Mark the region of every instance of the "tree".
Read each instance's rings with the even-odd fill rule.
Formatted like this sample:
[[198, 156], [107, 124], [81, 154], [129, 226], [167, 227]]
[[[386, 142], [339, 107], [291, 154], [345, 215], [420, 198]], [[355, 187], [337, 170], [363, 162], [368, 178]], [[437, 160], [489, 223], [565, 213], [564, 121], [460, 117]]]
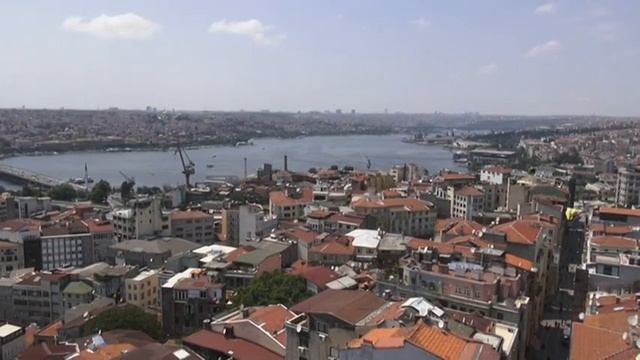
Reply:
[[132, 197], [132, 192], [134, 184], [132, 182], [128, 181], [124, 181], [121, 183], [120, 190], [121, 198], [124, 202]]
[[42, 192], [39, 188], [31, 187], [27, 185], [25, 185], [24, 187], [23, 185], [21, 192], [21, 196], [42, 196]]
[[318, 170], [314, 167], [310, 168], [308, 171], [308, 173], [313, 174], [317, 174], [318, 172]]
[[109, 183], [105, 180], [101, 180], [97, 183], [96, 183], [89, 195], [90, 200], [94, 203], [106, 203], [107, 198], [111, 191], [111, 187]]
[[141, 331], [153, 338], [157, 340], [163, 340], [162, 327], [154, 315], [148, 314], [141, 309], [137, 307], [129, 305], [129, 306], [111, 308], [103, 312], [91, 319], [84, 325], [83, 330], [84, 335], [87, 336], [97, 333], [99, 331], [107, 331], [116, 329], [135, 330]]
[[47, 194], [48, 196], [55, 200], [66, 201], [72, 201], [78, 197], [77, 191], [75, 190], [71, 184], [67, 183], [55, 186], [50, 189]]
[[273, 304], [282, 304], [288, 307], [293, 305], [303, 300], [312, 295], [307, 289], [305, 280], [301, 277], [288, 275], [280, 271], [275, 271], [271, 273], [265, 273], [253, 281], [249, 286], [239, 289], [233, 300], [234, 304], [239, 306], [241, 304], [245, 306], [257, 306]]
[[153, 195], [158, 194], [162, 192], [162, 190], [161, 188], [156, 186], [152, 187], [144, 186], [140, 186], [139, 188], [138, 186], [137, 192], [138, 194]]
[[582, 163], [582, 159], [577, 149], [573, 148], [569, 150], [569, 151], [561, 153], [557, 155], [553, 158], [553, 161], [558, 164], [580, 164]]

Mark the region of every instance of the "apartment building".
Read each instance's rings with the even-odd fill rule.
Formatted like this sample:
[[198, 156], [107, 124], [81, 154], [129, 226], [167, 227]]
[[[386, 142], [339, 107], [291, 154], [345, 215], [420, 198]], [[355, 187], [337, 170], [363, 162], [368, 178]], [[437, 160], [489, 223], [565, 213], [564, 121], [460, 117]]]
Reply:
[[214, 216], [201, 211], [192, 210], [194, 211], [177, 211], [170, 213], [169, 217], [170, 221], [171, 236], [181, 238], [200, 244], [211, 244], [217, 239], [214, 230]]
[[92, 286], [83, 281], [76, 280], [70, 282], [64, 289], [62, 293], [63, 295], [63, 309], [70, 309], [79, 305], [84, 304], [89, 304], [94, 300], [95, 296], [95, 292]]
[[140, 197], [136, 199], [130, 200], [125, 208], [112, 211], [111, 215], [114, 229], [114, 233], [117, 242], [127, 240], [162, 235], [160, 234], [168, 235], [170, 232], [169, 228], [170, 224], [169, 220], [169, 216], [162, 211], [162, 198], [158, 196]]
[[281, 249], [274, 247], [262, 248], [242, 253], [234, 257], [230, 266], [226, 267], [223, 275], [225, 284], [228, 289], [233, 290], [249, 285], [251, 281], [263, 273], [278, 270], [282, 268], [282, 256], [280, 253]]
[[615, 196], [617, 205], [623, 207], [630, 207], [640, 204], [640, 166], [633, 166], [629, 167], [622, 167], [618, 169], [618, 176], [616, 186], [616, 194]]
[[367, 198], [362, 198], [352, 203], [351, 207], [357, 212], [372, 216], [376, 218], [378, 227], [388, 232], [397, 233], [406, 235], [426, 237], [433, 235], [435, 229], [436, 217], [436, 210], [432, 203], [414, 198], [396, 198], [380, 200], [374, 200]]
[[269, 210], [271, 216], [275, 216], [280, 220], [293, 220], [304, 216], [304, 208], [313, 202], [313, 188], [308, 187], [300, 189], [288, 188], [282, 191], [274, 191], [269, 194]]
[[298, 315], [285, 323], [287, 344], [285, 359], [301, 359], [316, 360], [334, 358], [339, 359], [339, 350], [349, 341], [365, 333], [376, 325], [369, 324], [366, 320], [376, 313], [390, 306], [391, 304], [370, 292], [361, 290], [336, 290], [328, 289], [313, 296], [295, 305], [290, 310]]
[[506, 185], [509, 181], [512, 169], [507, 167], [501, 166], [495, 166], [486, 166], [480, 170], [480, 181], [483, 183], [498, 185]]
[[306, 214], [306, 223], [307, 227], [314, 231], [319, 232], [336, 233], [345, 234], [356, 229], [362, 228], [365, 229], [375, 229], [376, 225], [376, 220], [372, 215], [361, 214], [353, 212], [349, 213], [341, 213], [330, 211], [316, 210]]
[[238, 231], [240, 243], [242, 244], [247, 242], [256, 241], [270, 234], [272, 230], [276, 228], [278, 220], [277, 216], [265, 214], [264, 209], [259, 205], [250, 204], [252, 205], [243, 205], [238, 208]]
[[64, 313], [63, 291], [71, 280], [71, 274], [67, 272], [37, 272], [23, 278], [20, 282], [13, 284], [13, 291], [14, 319], [17, 323], [27, 325], [31, 323], [36, 323], [42, 326], [47, 324], [61, 317]]
[[13, 271], [24, 267], [24, 260], [22, 252], [22, 247], [18, 244], [7, 241], [0, 241], [0, 277], [7, 277]]
[[461, 188], [452, 190], [453, 195], [451, 199], [451, 217], [453, 217], [472, 221], [473, 217], [484, 211], [485, 197], [484, 191], [471, 186], [466, 186]]
[[0, 359], [3, 360], [17, 359], [19, 354], [24, 350], [27, 344], [25, 333], [25, 328], [7, 323], [0, 326]]
[[161, 287], [162, 320], [164, 333], [169, 336], [183, 336], [201, 328], [204, 320], [209, 318], [214, 314], [224, 309], [226, 301], [224, 284], [217, 283], [206, 275], [205, 270], [196, 268], [190, 268], [171, 277]]
[[128, 303], [144, 309], [156, 308], [160, 306], [160, 293], [159, 270], [146, 270], [131, 278], [125, 279], [124, 292], [124, 300]]
[[239, 215], [239, 207], [232, 208], [224, 209], [221, 212], [221, 216], [220, 233], [219, 237], [222, 242], [229, 246], [239, 246], [240, 242]]

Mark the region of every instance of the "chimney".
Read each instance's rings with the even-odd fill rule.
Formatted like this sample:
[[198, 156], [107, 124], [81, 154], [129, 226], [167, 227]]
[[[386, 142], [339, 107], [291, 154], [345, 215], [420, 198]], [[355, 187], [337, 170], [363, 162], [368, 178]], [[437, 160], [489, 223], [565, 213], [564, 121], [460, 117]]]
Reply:
[[284, 155], [284, 171], [288, 171], [288, 159], [287, 155]]

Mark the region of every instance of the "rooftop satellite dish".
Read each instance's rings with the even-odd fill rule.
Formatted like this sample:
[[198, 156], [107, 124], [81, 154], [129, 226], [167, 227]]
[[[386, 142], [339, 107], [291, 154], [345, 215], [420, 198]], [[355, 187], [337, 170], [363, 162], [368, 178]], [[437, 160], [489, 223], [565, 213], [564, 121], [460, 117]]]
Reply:
[[438, 322], [438, 326], [440, 329], [444, 329], [445, 324], [443, 320], [439, 320]]
[[638, 348], [640, 348], [640, 338], [635, 341], [635, 346]]
[[299, 333], [302, 331], [302, 326], [301, 324], [297, 324], [296, 330], [298, 334]]
[[638, 316], [636, 313], [635, 315], [629, 316], [627, 320], [629, 325], [633, 327], [637, 326], [638, 324]]
[[628, 333], [626, 332], [624, 332], [622, 336], [623, 341], [626, 341], [628, 337]]
[[579, 315], [579, 319], [582, 320], [584, 320], [585, 316], [585, 314], [581, 312]]

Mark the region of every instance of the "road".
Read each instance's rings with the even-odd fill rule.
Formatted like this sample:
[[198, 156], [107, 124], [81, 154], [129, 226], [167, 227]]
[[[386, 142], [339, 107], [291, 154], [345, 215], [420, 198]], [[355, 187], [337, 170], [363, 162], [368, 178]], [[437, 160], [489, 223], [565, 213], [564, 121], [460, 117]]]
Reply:
[[567, 231], [563, 239], [561, 246], [559, 263], [560, 275], [559, 291], [553, 302], [547, 304], [537, 336], [541, 343], [541, 347], [532, 358], [537, 360], [558, 359], [568, 359], [569, 353], [569, 346], [568, 342], [563, 343], [563, 327], [570, 327], [574, 306], [581, 306], [580, 300], [574, 298], [575, 276], [574, 266], [581, 264], [585, 238], [585, 227], [583, 219], [577, 219], [567, 225]]

